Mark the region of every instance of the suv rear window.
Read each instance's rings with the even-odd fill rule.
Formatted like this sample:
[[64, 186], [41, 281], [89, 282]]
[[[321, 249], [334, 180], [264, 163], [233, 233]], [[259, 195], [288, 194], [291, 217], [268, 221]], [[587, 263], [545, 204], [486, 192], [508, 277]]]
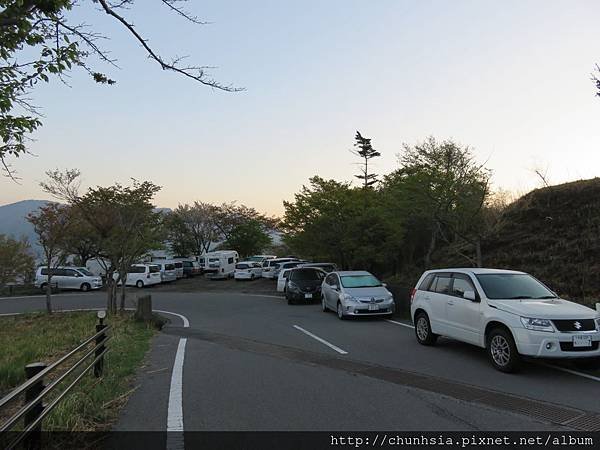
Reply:
[[418, 290], [425, 291], [429, 290], [431, 283], [434, 278], [435, 275], [433, 274], [428, 274], [418, 287]]
[[289, 279], [293, 281], [309, 281], [313, 280], [315, 281], [319, 281], [323, 279], [325, 275], [321, 270], [315, 269], [310, 269], [296, 269], [292, 270]]
[[449, 295], [450, 293], [450, 286], [452, 279], [448, 276], [436, 276], [434, 281], [430, 289], [434, 292]]

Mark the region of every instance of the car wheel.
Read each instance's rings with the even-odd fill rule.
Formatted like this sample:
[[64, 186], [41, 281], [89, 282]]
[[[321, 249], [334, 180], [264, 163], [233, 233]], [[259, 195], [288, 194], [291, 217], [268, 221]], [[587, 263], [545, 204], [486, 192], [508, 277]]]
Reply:
[[83, 283], [80, 288], [80, 289], [82, 292], [86, 292], [90, 290], [91, 288], [91, 286], [87, 283]]
[[251, 274], [251, 278], [249, 279], [254, 280], [255, 276], [254, 274]]
[[328, 311], [328, 307], [327, 306], [324, 298], [321, 299], [322, 310], [323, 312], [327, 312]]
[[437, 340], [438, 336], [432, 332], [431, 327], [430, 321], [428, 316], [425, 312], [421, 312], [416, 315], [415, 322], [415, 332], [416, 338], [419, 343], [423, 345], [430, 346], [435, 344]]
[[517, 350], [516, 345], [512, 336], [508, 331], [502, 328], [495, 328], [489, 333], [487, 341], [487, 350], [492, 364], [497, 370], [508, 373], [514, 372], [518, 369], [519, 361], [519, 356]]
[[341, 303], [342, 302], [338, 302], [337, 307], [337, 315], [340, 320], [344, 320], [346, 319], [346, 315], [344, 314], [343, 307]]
[[136, 283], [136, 287], [139, 288], [143, 288], [144, 286], [144, 282], [142, 280], [138, 280]]
[[46, 291], [47, 283], [42, 283], [40, 286], [41, 291], [44, 292]]

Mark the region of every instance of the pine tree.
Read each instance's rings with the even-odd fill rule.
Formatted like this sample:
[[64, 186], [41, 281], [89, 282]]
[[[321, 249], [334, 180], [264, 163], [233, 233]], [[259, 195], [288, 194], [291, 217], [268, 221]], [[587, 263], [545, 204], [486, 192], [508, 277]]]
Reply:
[[371, 140], [370, 138], [366, 138], [361, 135], [358, 130], [355, 137], [356, 141], [354, 145], [358, 150], [352, 150], [352, 153], [364, 159], [364, 163], [362, 163], [361, 174], [355, 175], [355, 177], [363, 181], [363, 188], [368, 189], [378, 182], [377, 174], [373, 173], [369, 173], [369, 160], [373, 158], [381, 156], [381, 154], [372, 147]]

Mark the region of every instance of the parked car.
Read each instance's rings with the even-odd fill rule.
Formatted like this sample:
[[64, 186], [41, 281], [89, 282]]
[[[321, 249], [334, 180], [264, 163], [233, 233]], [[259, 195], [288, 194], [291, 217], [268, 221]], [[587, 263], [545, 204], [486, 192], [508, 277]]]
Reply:
[[252, 261], [243, 261], [235, 264], [234, 279], [237, 280], [253, 280], [256, 278], [260, 278], [262, 274], [262, 267], [260, 263]]
[[175, 268], [176, 274], [176, 278], [179, 279], [183, 278], [185, 273], [184, 271], [183, 262], [180, 260], [173, 260], [175, 261], [171, 261]]
[[275, 277], [275, 273], [276, 265], [280, 263], [292, 261], [296, 261], [296, 259], [288, 258], [276, 258], [270, 259], [264, 261], [262, 265], [262, 277], [271, 279]]
[[[52, 274], [51, 281], [52, 286], [56, 286], [60, 289], [72, 289], [84, 291], [88, 291], [94, 289], [98, 289], [102, 287], [102, 281], [101, 277], [95, 275], [83, 267], [59, 267], [50, 269]], [[45, 266], [37, 267], [34, 283], [35, 287], [45, 290], [47, 285], [48, 268]]]
[[[134, 286], [138, 288], [143, 288], [143, 287], [161, 283], [161, 277], [160, 268], [157, 264], [154, 263], [150, 264], [133, 264], [127, 272], [125, 286]], [[114, 274], [114, 278], [118, 279], [118, 274]], [[120, 281], [119, 284], [123, 284]]]
[[299, 267], [306, 267], [306, 268], [310, 267], [319, 268], [327, 273], [330, 273], [338, 270], [336, 264], [332, 263], [304, 263], [298, 266]]
[[295, 260], [293, 261], [281, 262], [275, 265], [273, 274], [273, 278], [278, 278], [280, 273], [284, 270], [293, 268], [299, 266], [299, 265], [304, 263], [304, 261], [299, 260]]
[[274, 259], [278, 257], [275, 255], [254, 255], [247, 258], [246, 257], [246, 261], [249, 261], [263, 263], [265, 260], [270, 259]]
[[532, 276], [524, 272], [494, 269], [445, 269], [427, 271], [422, 275], [411, 295], [411, 315], [414, 322], [417, 341], [424, 345], [434, 345], [439, 335], [448, 337], [485, 348], [493, 367], [504, 372], [513, 372], [518, 368], [521, 356], [548, 358], [570, 358], [585, 361], [597, 366], [600, 355], [600, 314], [590, 308], [562, 299], [552, 290]]
[[188, 277], [189, 278], [201, 274], [201, 270], [199, 265], [197, 261], [182, 260], [181, 262], [183, 266], [184, 277]]
[[386, 285], [369, 272], [365, 271], [338, 271], [327, 274], [322, 285], [322, 310], [325, 312], [330, 309], [337, 312], [338, 318], [342, 320], [350, 316], [382, 315], [389, 316], [394, 313], [394, 302], [393, 295], [386, 289]]
[[175, 281], [177, 277], [175, 265], [171, 262], [155, 261], [151, 264], [156, 265], [160, 268], [161, 282], [164, 283]]
[[304, 303], [310, 303], [321, 300], [321, 286], [326, 275], [325, 272], [318, 268], [294, 268], [292, 269], [287, 269], [288, 273], [285, 288], [285, 296], [289, 304]]

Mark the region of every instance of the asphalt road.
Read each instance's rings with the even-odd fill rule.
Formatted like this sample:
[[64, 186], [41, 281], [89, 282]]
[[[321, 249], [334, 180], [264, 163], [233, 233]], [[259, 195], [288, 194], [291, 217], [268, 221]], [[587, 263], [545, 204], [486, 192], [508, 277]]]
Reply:
[[[519, 374], [502, 374], [491, 367], [483, 350], [443, 338], [436, 347], [424, 347], [417, 344], [410, 326], [377, 319], [339, 321], [334, 313], [323, 313], [318, 305], [289, 306], [282, 298], [236, 293], [179, 293], [162, 290], [151, 291], [154, 308], [183, 315], [189, 320], [189, 327], [184, 329], [181, 317], [165, 314], [171, 322], [155, 340], [145, 366], [140, 369], [137, 386], [116, 427], [121, 430], [166, 430], [173, 387], [173, 370], [176, 352], [182, 339], [187, 339], [183, 361], [182, 394], [183, 426], [185, 430], [422, 430], [556, 430], [564, 428], [536, 416], [512, 413], [491, 403], [484, 405], [460, 399], [452, 389], [511, 394], [517, 399], [536, 400], [579, 410], [600, 413], [599, 390], [600, 372], [566, 372], [534, 362], [527, 362]], [[52, 301], [57, 309], [102, 308], [106, 300], [103, 293], [57, 295]], [[0, 314], [44, 309], [44, 298], [0, 299]], [[413, 376], [428, 376], [429, 382], [417, 388], [402, 381]], [[432, 385], [450, 385], [447, 395]]]

